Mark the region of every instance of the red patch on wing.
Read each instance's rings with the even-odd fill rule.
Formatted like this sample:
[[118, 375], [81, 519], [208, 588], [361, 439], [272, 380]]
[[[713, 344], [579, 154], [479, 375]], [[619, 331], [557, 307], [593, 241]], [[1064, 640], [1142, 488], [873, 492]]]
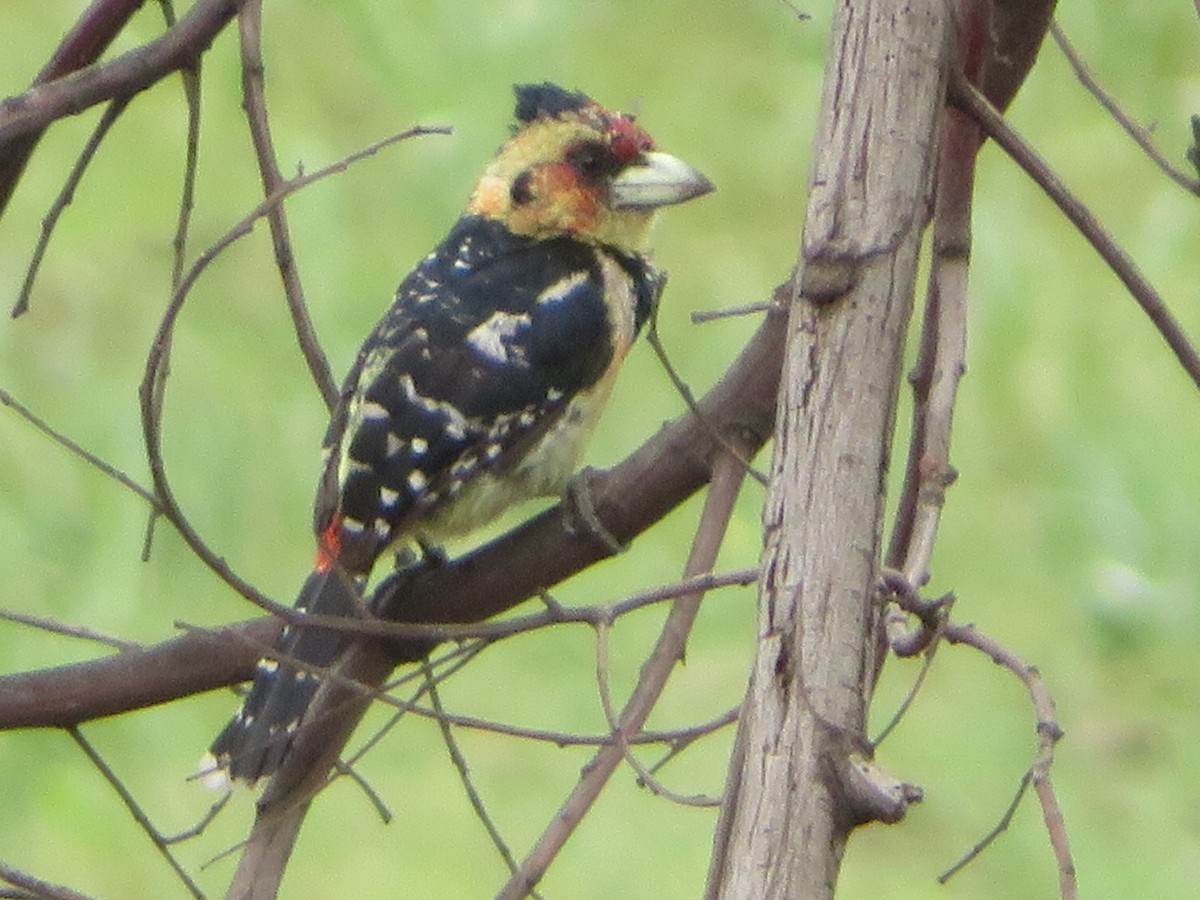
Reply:
[[316, 555], [315, 568], [317, 572], [327, 572], [337, 561], [341, 552], [341, 544], [340, 525], [342, 516], [338, 515], [334, 517], [330, 524], [320, 533]]

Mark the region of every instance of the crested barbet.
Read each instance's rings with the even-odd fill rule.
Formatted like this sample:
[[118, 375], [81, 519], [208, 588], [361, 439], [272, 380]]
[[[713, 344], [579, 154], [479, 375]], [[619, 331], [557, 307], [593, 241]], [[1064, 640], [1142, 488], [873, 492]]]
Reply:
[[[633, 341], [658, 301], [665, 279], [646, 256], [655, 210], [703, 195], [714, 188], [705, 176], [674, 156], [661, 152], [632, 116], [607, 111], [584, 94], [546, 84], [516, 86], [515, 130], [484, 171], [463, 214], [442, 242], [401, 282], [390, 308], [362, 345], [343, 387], [324, 442], [324, 465], [315, 500], [316, 562], [296, 601], [297, 610], [333, 616], [362, 615], [363, 591], [376, 559], [400, 545], [429, 546], [477, 528], [521, 500], [563, 492]], [[206, 763], [208, 774], [254, 782], [279, 768], [321, 680], [312, 671], [329, 666], [345, 643], [332, 629], [285, 627], [272, 658], [262, 659], [241, 709], [215, 740]]]

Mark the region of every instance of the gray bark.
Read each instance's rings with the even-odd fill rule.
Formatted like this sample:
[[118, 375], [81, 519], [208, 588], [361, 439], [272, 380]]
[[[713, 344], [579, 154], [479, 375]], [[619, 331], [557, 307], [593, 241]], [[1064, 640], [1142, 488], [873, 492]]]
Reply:
[[844, 0], [836, 17], [826, 71], [796, 295], [792, 305], [769, 493], [764, 513], [765, 544], [761, 570], [759, 643], [717, 833], [707, 896], [723, 898], [832, 898], [847, 837], [857, 823], [901, 818], [911, 793], [876, 770], [863, 732], [879, 646], [879, 611], [876, 600], [884, 490], [905, 336], [912, 308], [918, 250], [927, 220], [952, 29], [947, 5], [941, 0]]

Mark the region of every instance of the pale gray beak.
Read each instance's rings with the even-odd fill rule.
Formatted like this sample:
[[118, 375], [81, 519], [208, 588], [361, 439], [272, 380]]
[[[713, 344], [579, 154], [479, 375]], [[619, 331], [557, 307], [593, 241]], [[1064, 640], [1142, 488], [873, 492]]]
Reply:
[[708, 193], [715, 189], [714, 185], [700, 172], [676, 157], [662, 152], [648, 152], [644, 154], [645, 162], [625, 168], [611, 182], [611, 203], [614, 208], [641, 208], [648, 209], [680, 203]]

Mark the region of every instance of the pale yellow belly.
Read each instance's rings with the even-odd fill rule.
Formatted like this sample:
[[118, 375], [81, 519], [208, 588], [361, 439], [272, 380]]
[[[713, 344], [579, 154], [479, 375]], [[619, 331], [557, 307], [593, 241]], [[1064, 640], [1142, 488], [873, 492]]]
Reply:
[[537, 497], [561, 495], [575, 472], [584, 450], [610, 394], [617, 366], [613, 365], [600, 382], [584, 395], [575, 398], [557, 423], [519, 463], [502, 477], [484, 473], [470, 482], [456, 499], [419, 524], [418, 530], [422, 538], [434, 544], [463, 535], [486, 524], [516, 504]]

